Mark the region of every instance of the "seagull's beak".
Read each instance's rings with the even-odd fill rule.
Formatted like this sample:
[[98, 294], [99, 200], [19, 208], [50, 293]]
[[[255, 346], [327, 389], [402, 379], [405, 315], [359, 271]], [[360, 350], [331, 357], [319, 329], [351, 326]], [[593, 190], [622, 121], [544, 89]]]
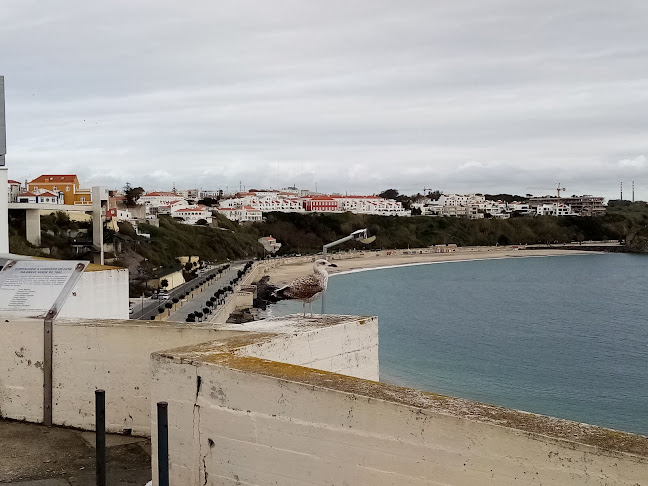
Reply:
[[329, 263], [329, 265], [327, 266], [333, 267], [337, 267], [337, 265], [333, 263]]

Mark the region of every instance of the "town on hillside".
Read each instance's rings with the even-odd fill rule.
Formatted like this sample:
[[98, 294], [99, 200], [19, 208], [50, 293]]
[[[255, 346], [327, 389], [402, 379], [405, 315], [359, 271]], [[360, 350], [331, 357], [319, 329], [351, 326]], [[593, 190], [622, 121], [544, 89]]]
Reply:
[[[230, 220], [239, 222], [262, 221], [264, 213], [275, 212], [293, 213], [348, 212], [359, 214], [408, 217], [414, 215], [434, 217], [453, 217], [473, 219], [492, 218], [505, 219], [518, 216], [601, 216], [606, 212], [605, 198], [591, 195], [555, 196], [529, 196], [515, 200], [499, 200], [479, 193], [461, 194], [444, 194], [438, 191], [427, 195], [401, 196], [393, 188], [378, 195], [349, 195], [316, 193], [291, 187], [283, 190], [254, 190], [227, 193], [222, 191], [194, 189], [146, 192], [142, 187], [133, 188], [128, 184], [124, 189], [108, 191], [107, 203], [104, 216], [110, 220], [135, 222], [143, 220], [149, 223], [160, 215], [166, 215], [188, 224], [211, 224], [214, 214], [222, 214]], [[77, 175], [57, 175], [45, 174], [23, 184], [9, 179], [8, 198], [10, 205], [52, 205], [81, 206], [92, 204], [92, 190], [81, 186]]]

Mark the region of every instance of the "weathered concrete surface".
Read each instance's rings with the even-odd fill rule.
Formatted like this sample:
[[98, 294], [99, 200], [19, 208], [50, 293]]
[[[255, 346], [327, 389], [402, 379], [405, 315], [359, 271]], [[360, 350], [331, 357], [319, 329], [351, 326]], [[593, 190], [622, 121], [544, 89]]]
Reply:
[[[639, 486], [648, 484], [648, 438], [557, 419], [389, 385], [278, 361], [291, 346], [272, 345], [272, 339], [283, 341], [298, 338], [300, 334], [271, 337], [260, 332], [214, 343], [153, 354], [152, 404], [163, 399], [169, 403], [171, 483], [191, 486], [207, 484], [356, 485], [381, 485], [510, 486], [522, 484], [554, 485]], [[289, 352], [288, 359], [297, 357]]]
[[[190, 344], [200, 343], [236, 333], [232, 331], [220, 331], [209, 325], [192, 325], [133, 320], [100, 320], [79, 321], [55, 321], [53, 335], [53, 420], [55, 424], [94, 430], [94, 390], [101, 388], [106, 391], [106, 427], [109, 432], [129, 432], [135, 435], [148, 436], [150, 428], [150, 356], [152, 352]], [[42, 423], [43, 406], [43, 320], [23, 319], [19, 320], [5, 320], [0, 327], [0, 417]]]
[[100, 267], [96, 270], [92, 266], [82, 274], [81, 278], [64, 304], [58, 316], [59, 319], [120, 319], [129, 320], [129, 275], [127, 269], [110, 267]]
[[[95, 486], [95, 450], [90, 444], [94, 442], [94, 435], [60, 427], [47, 427], [40, 425], [14, 421], [0, 420], [0, 483], [30, 485], [29, 481], [38, 486], [70, 485], [79, 486]], [[107, 472], [108, 484], [133, 484], [142, 486], [151, 479], [150, 462], [150, 443], [147, 439], [107, 435]]]

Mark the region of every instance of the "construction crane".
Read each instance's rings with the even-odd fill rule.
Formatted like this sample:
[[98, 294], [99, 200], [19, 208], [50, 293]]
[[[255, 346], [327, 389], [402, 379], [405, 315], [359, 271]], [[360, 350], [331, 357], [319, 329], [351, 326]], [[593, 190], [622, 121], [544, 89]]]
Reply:
[[[567, 191], [565, 187], [561, 187], [560, 181], [557, 185], [556, 189], [557, 195], [558, 200], [560, 200], [561, 194], [561, 192]], [[532, 187], [527, 187], [526, 190], [540, 190], [544, 191], [549, 189], [545, 187], [542, 188]]]

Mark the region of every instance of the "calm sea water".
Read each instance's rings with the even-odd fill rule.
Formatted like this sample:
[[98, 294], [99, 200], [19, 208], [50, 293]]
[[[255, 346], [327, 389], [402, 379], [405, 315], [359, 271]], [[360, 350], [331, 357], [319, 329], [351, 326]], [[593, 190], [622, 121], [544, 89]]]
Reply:
[[[330, 279], [325, 304], [326, 313], [377, 315], [379, 319], [381, 381], [648, 435], [648, 256], [620, 254], [525, 258], [445, 263], [384, 269], [338, 275]], [[301, 311], [301, 303], [283, 301], [272, 309], [274, 316]], [[320, 311], [320, 303], [316, 302], [313, 309]]]

